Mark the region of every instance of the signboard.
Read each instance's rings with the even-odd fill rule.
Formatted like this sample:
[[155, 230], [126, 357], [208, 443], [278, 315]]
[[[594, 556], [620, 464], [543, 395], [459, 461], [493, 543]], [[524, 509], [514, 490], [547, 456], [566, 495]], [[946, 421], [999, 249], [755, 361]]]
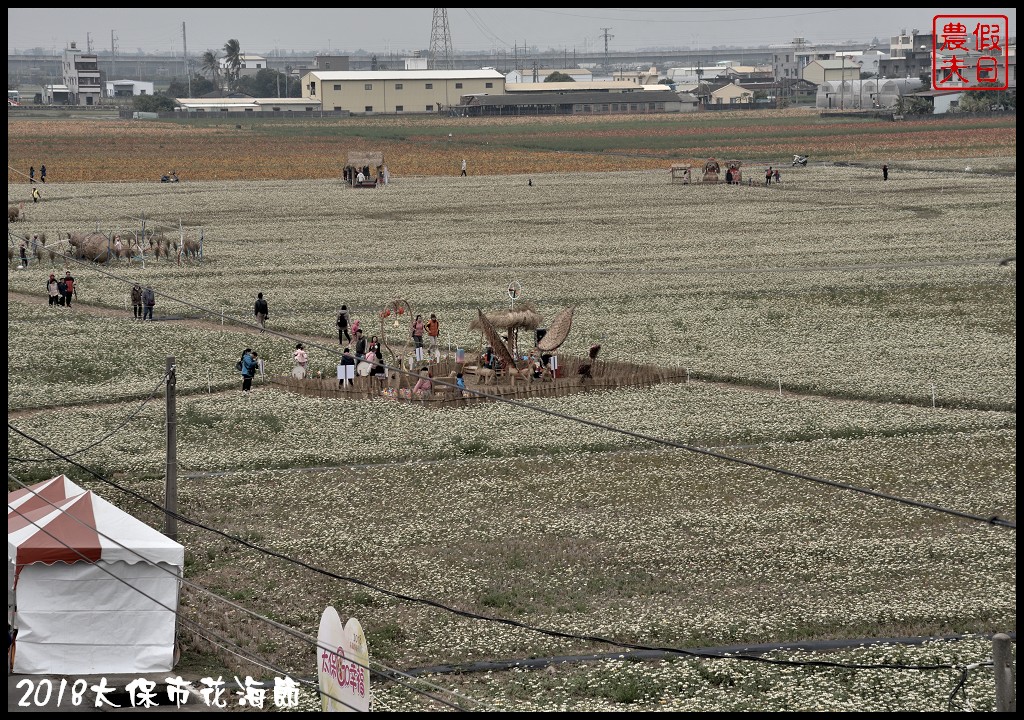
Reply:
[[980, 15], [967, 13], [955, 15], [937, 15], [933, 17], [932, 86], [934, 90], [966, 91], [989, 90], [1006, 90], [1009, 86], [1009, 34], [1008, 19], [1007, 15]]
[[340, 617], [334, 607], [327, 607], [322, 615], [317, 638], [316, 658], [322, 710], [326, 712], [349, 711], [368, 712], [370, 708], [371, 692], [369, 680], [369, 655], [364, 633], [358, 620], [351, 617], [343, 628]]

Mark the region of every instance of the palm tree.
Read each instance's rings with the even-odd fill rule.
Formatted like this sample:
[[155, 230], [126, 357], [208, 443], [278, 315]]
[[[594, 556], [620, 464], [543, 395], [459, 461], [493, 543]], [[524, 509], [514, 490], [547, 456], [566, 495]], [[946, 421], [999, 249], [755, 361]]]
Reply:
[[224, 45], [225, 59], [227, 65], [229, 78], [231, 80], [236, 80], [240, 77], [240, 73], [242, 62], [242, 53], [238, 39], [231, 39]]
[[207, 75], [215, 84], [219, 84], [218, 81], [220, 74], [220, 61], [216, 51], [208, 50], [201, 57], [201, 62], [202, 72]]

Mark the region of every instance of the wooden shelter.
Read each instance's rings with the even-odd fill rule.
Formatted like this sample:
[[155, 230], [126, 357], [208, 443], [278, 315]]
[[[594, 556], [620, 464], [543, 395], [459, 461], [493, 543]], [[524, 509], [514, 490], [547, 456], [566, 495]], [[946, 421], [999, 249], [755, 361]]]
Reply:
[[671, 182], [674, 184], [691, 184], [692, 172], [692, 166], [688, 164], [673, 164], [671, 167]]
[[382, 152], [360, 151], [349, 151], [347, 158], [347, 163], [343, 171], [343, 180], [352, 187], [360, 186], [356, 180], [357, 173], [363, 170], [365, 178], [362, 187], [374, 187], [383, 182], [384, 157]]

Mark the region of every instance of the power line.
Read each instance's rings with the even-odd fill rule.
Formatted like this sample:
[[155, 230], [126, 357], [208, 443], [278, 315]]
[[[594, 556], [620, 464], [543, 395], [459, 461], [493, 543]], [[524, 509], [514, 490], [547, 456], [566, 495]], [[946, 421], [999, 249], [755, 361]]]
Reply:
[[[951, 665], [928, 665], [912, 666], [885, 664], [871, 665], [837, 663], [822, 661], [800, 662], [781, 660], [738, 654], [724, 654], [706, 653], [666, 646], [653, 646], [614, 640], [596, 635], [575, 633], [530, 625], [519, 621], [461, 610], [428, 598], [421, 598], [390, 590], [358, 578], [341, 575], [212, 527], [167, 509], [140, 494], [104, 477], [74, 460], [68, 459], [71, 463], [103, 482], [185, 523], [215, 534], [268, 556], [288, 562], [326, 577], [358, 585], [397, 599], [438, 609], [465, 618], [496, 623], [518, 628], [552, 637], [598, 643], [635, 650], [645, 650], [694, 657], [716, 659], [749, 660], [768, 664], [787, 665], [807, 665], [829, 667], [844, 667], [856, 669], [950, 669]], [[60, 457], [60, 453], [34, 438], [16, 429], [10, 429]]]
[[[94, 447], [113, 435], [139, 414], [144, 407], [151, 401], [169, 375], [166, 372], [157, 383], [153, 390], [137, 409], [130, 414], [117, 426], [94, 442], [79, 449], [66, 453], [68, 457], [74, 456]], [[47, 462], [47, 459], [29, 458], [15, 458], [19, 461], [24, 462]]]
[[[9, 505], [9, 511], [16, 513], [59, 544], [75, 553], [84, 561], [89, 563], [154, 603], [170, 612], [187, 624], [194, 625], [212, 634], [222, 642], [227, 643], [242, 653], [246, 653], [246, 659], [259, 664], [256, 660], [267, 661], [254, 653], [250, 653], [232, 641], [219, 635], [198, 623], [186, 617], [176, 610], [168, 606], [137, 587], [116, 575], [100, 564], [92, 561], [83, 553], [76, 548], [72, 547], [24, 514], [20, 510]], [[263, 667], [268, 667], [272, 670], [286, 676], [290, 677], [289, 672], [268, 663]], [[325, 694], [318, 685], [302, 678], [297, 678], [297, 682], [313, 685], [319, 693]], [[353, 710], [358, 710], [340, 699], [329, 696]]]
[[[706, 448], [665, 439], [548, 409], [537, 405], [503, 397], [467, 387], [463, 392], [530, 411], [656, 444], [681, 449], [758, 469], [820, 484], [838, 489], [843, 489], [923, 509], [931, 510], [978, 522], [1016, 529], [1016, 523], [997, 516], [981, 516], [911, 499], [904, 498], [849, 484], [830, 480], [733, 456]], [[338, 349], [298, 338], [292, 335], [266, 328], [264, 332], [293, 342], [300, 341], [334, 355], [340, 354]], [[154, 291], [156, 295], [198, 310], [213, 317], [218, 317], [215, 312], [201, 305], [177, 298], [166, 293]], [[220, 316], [240, 326], [256, 330], [260, 325], [221, 313]], [[133, 283], [90, 263], [91, 269], [127, 285]], [[408, 376], [417, 376], [413, 371], [379, 362], [384, 369]], [[434, 377], [431, 382], [455, 390], [456, 383]], [[84, 261], [64, 255], [63, 256], [85, 267]]]

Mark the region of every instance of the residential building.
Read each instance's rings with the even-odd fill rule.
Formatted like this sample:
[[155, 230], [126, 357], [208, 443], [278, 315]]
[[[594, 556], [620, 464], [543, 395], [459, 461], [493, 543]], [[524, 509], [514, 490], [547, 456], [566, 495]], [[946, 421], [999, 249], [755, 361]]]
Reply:
[[844, 57], [839, 59], [813, 60], [803, 68], [803, 79], [818, 85], [828, 81], [840, 81], [851, 82], [860, 80], [860, 70], [858, 66]]
[[[239, 71], [239, 77], [250, 76], [255, 76], [260, 70], [269, 68], [267, 59], [263, 56], [252, 54], [242, 54], [239, 57], [240, 62]], [[221, 57], [219, 60], [222, 75], [226, 76], [230, 66], [228, 57]]]
[[915, 29], [908, 33], [903, 29], [900, 35], [894, 36], [890, 39], [889, 59], [880, 60], [878, 73], [881, 77], [892, 78], [931, 76], [932, 67], [933, 34], [921, 34]]
[[312, 70], [301, 78], [304, 99], [319, 101], [324, 111], [345, 111], [359, 115], [445, 112], [458, 105], [462, 96], [478, 94], [503, 94], [505, 89], [505, 77], [492, 67], [478, 70], [426, 70], [326, 71]]
[[136, 80], [125, 79], [116, 81], [107, 81], [105, 84], [105, 97], [109, 98], [130, 97], [154, 94], [154, 83]]
[[42, 86], [42, 91], [39, 98], [42, 104], [51, 105], [74, 105], [73, 95], [67, 85], [61, 84], [47, 84]]
[[[99, 105], [102, 93], [97, 55], [93, 53], [86, 53], [77, 48], [77, 42], [71, 42], [69, 47], [64, 50], [62, 61], [62, 71], [63, 85], [67, 87], [68, 99], [67, 104], [83, 106]], [[55, 93], [51, 93], [50, 98], [55, 97]], [[53, 100], [57, 104], [61, 104], [57, 101]]]
[[753, 102], [754, 98], [754, 92], [736, 83], [729, 83], [712, 90], [710, 100], [710, 105], [734, 105], [749, 104]]

